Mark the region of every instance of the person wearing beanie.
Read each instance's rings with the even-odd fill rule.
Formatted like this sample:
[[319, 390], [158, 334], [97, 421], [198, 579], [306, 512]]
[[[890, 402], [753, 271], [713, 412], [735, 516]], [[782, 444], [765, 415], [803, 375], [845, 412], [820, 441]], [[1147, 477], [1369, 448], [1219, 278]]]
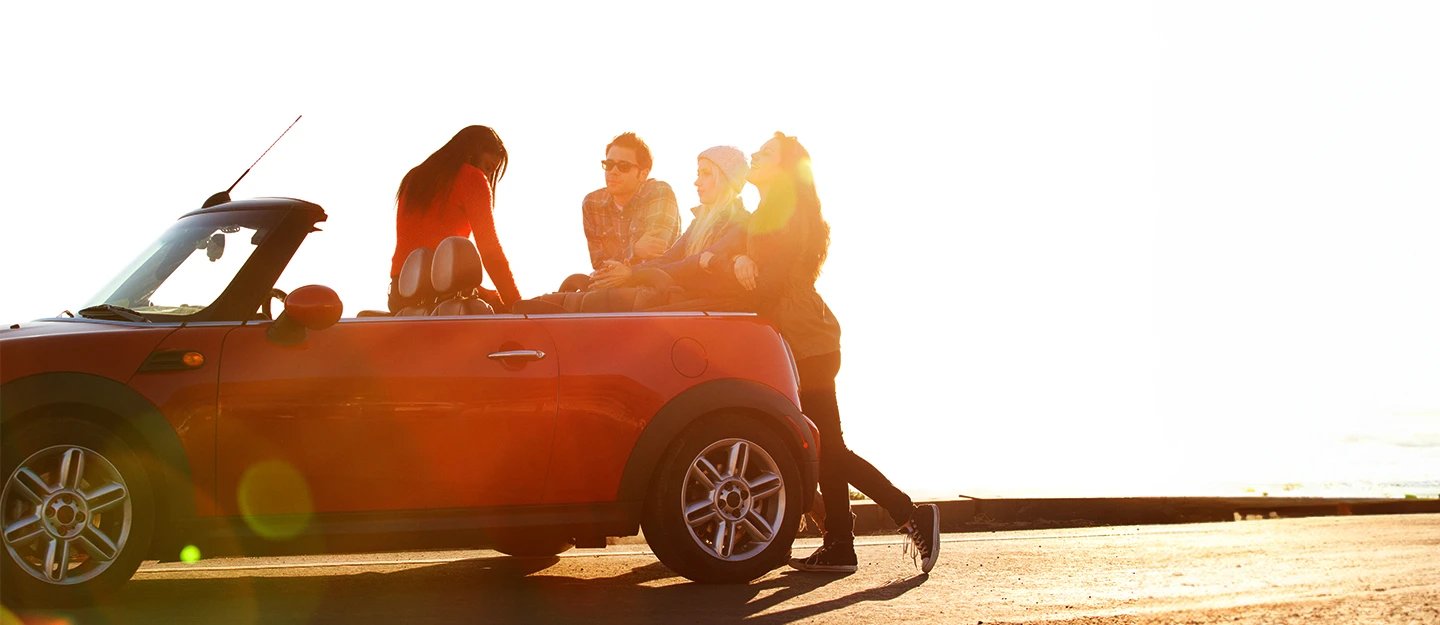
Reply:
[[720, 267], [728, 267], [733, 257], [744, 252], [749, 215], [739, 195], [745, 184], [749, 168], [744, 153], [733, 146], [717, 146], [702, 151], [697, 157], [697, 176], [694, 183], [700, 203], [691, 209], [694, 218], [679, 239], [661, 257], [633, 266], [614, 265], [609, 271], [598, 272], [590, 289], [614, 288], [632, 285], [636, 272], [651, 269], [663, 271], [678, 285], [694, 296], [721, 296], [741, 293], [740, 286], [731, 273], [718, 271]]
[[[745, 178], [749, 169], [746, 158], [742, 151], [732, 146], [717, 146], [706, 149], [698, 155], [697, 160], [701, 162], [708, 160], [712, 164], [718, 167], [722, 176], [729, 187], [728, 191], [738, 194], [743, 188], [746, 182]], [[701, 184], [699, 178], [704, 177], [697, 175], [697, 192]]]

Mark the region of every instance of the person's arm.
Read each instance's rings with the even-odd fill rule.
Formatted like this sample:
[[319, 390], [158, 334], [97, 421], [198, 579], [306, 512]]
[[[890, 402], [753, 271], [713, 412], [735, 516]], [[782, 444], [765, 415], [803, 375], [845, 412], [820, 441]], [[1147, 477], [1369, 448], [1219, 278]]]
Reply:
[[[666, 251], [673, 246], [680, 234], [680, 217], [676, 197], [668, 184], [655, 180], [652, 189], [647, 190], [634, 209], [641, 225], [642, 238], [651, 237], [664, 242]], [[654, 258], [660, 254], [647, 255], [636, 253], [633, 241], [629, 247], [631, 264]]]
[[668, 266], [684, 259], [684, 253], [694, 225], [692, 221], [692, 225], [661, 257], [631, 265], [627, 265], [614, 261], [602, 261], [608, 266], [603, 270], [598, 270], [593, 276], [592, 288], [598, 289], [615, 288], [625, 286], [633, 286], [633, 274], [644, 269]]
[[[720, 235], [700, 253], [700, 265], [703, 270], [713, 273], [722, 272], [724, 268], [733, 262], [734, 257], [742, 254], [745, 250], [748, 234], [747, 227], [750, 214], [742, 209], [733, 212], [729, 222], [724, 227]], [[706, 253], [710, 255], [708, 262], [705, 257]]]
[[[799, 261], [802, 244], [800, 233], [787, 227], [778, 231], [750, 237], [746, 254], [737, 255], [736, 262], [743, 256], [756, 263], [758, 270], [754, 289], [749, 289], [752, 296], [762, 301], [772, 301], [780, 296], [796, 265]], [[732, 273], [735, 266], [732, 262]]]
[[604, 259], [603, 244], [603, 235], [600, 220], [592, 206], [593, 202], [588, 194], [582, 202], [582, 217], [584, 232], [593, 269], [598, 270], [602, 268]]
[[693, 221], [683, 234], [659, 257], [632, 266], [636, 270], [644, 268], [659, 267], [685, 259], [685, 252], [698, 220]]
[[[722, 226], [720, 232], [710, 245], [695, 254], [685, 255], [684, 250], [688, 248], [688, 244], [700, 219], [694, 220], [681, 237], [664, 258], [642, 264], [642, 266], [657, 268], [669, 274], [682, 284], [691, 283], [700, 279], [700, 272], [709, 271], [719, 271], [720, 266], [744, 248], [746, 237], [745, 220], [733, 217]], [[743, 217], [748, 217], [748, 213], [742, 212]], [[704, 262], [708, 254], [710, 262]]]
[[508, 260], [500, 244], [495, 228], [493, 216], [493, 197], [488, 179], [481, 173], [473, 192], [466, 195], [464, 207], [472, 229], [472, 233], [486, 273], [490, 276], [506, 309], [513, 305], [520, 297]]

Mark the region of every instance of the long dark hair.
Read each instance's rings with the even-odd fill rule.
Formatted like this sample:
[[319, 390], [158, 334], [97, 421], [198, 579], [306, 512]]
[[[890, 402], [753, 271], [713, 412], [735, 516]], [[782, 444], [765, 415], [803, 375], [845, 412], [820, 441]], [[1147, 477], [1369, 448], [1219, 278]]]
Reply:
[[[776, 131], [775, 136], [780, 145], [780, 168], [752, 217], [750, 231], [759, 236], [759, 251], [762, 255], [766, 246], [781, 243], [765, 241], [777, 237], [797, 237], [800, 247], [799, 261], [812, 278], [818, 278], [822, 267], [827, 258], [830, 241], [830, 228], [823, 216], [814, 181], [810, 154], [796, 138]], [[752, 236], [752, 247], [758, 242]]]
[[484, 171], [490, 180], [493, 192], [508, 166], [508, 155], [502, 141], [494, 130], [486, 126], [472, 125], [457, 132], [452, 139], [404, 176], [396, 193], [396, 198], [398, 209], [422, 213], [430, 207], [436, 198], [443, 198], [450, 188], [462, 165], [467, 163], [478, 168], [482, 168], [482, 155], [493, 154], [500, 156], [494, 171]]

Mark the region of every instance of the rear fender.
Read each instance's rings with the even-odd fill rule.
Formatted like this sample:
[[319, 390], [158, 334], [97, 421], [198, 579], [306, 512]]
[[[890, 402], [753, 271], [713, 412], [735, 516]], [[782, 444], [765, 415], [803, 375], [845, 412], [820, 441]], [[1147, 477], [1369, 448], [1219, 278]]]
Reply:
[[[816, 441], [801, 411], [789, 398], [769, 386], [750, 380], [730, 378], [705, 382], [680, 393], [659, 410], [641, 434], [631, 452], [624, 471], [617, 497], [617, 501], [639, 501], [645, 498], [660, 459], [679, 434], [698, 419], [708, 414], [727, 411], [753, 414], [774, 426], [790, 446], [804, 474], [803, 479], [812, 485], [815, 479]], [[804, 497], [807, 508], [810, 495], [808, 491]]]

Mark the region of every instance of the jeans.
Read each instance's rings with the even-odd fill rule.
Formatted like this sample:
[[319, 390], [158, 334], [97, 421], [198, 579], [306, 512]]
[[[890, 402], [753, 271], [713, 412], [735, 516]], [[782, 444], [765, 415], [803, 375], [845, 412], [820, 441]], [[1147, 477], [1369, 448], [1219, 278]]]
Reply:
[[853, 520], [851, 516], [848, 485], [853, 485], [887, 511], [897, 525], [902, 525], [910, 520], [915, 508], [911, 498], [897, 488], [875, 467], [846, 447], [841, 427], [834, 381], [841, 364], [840, 350], [827, 354], [797, 361], [800, 378], [800, 395], [803, 412], [816, 424], [820, 434], [819, 484], [826, 512], [825, 527], [826, 543], [853, 546]]

